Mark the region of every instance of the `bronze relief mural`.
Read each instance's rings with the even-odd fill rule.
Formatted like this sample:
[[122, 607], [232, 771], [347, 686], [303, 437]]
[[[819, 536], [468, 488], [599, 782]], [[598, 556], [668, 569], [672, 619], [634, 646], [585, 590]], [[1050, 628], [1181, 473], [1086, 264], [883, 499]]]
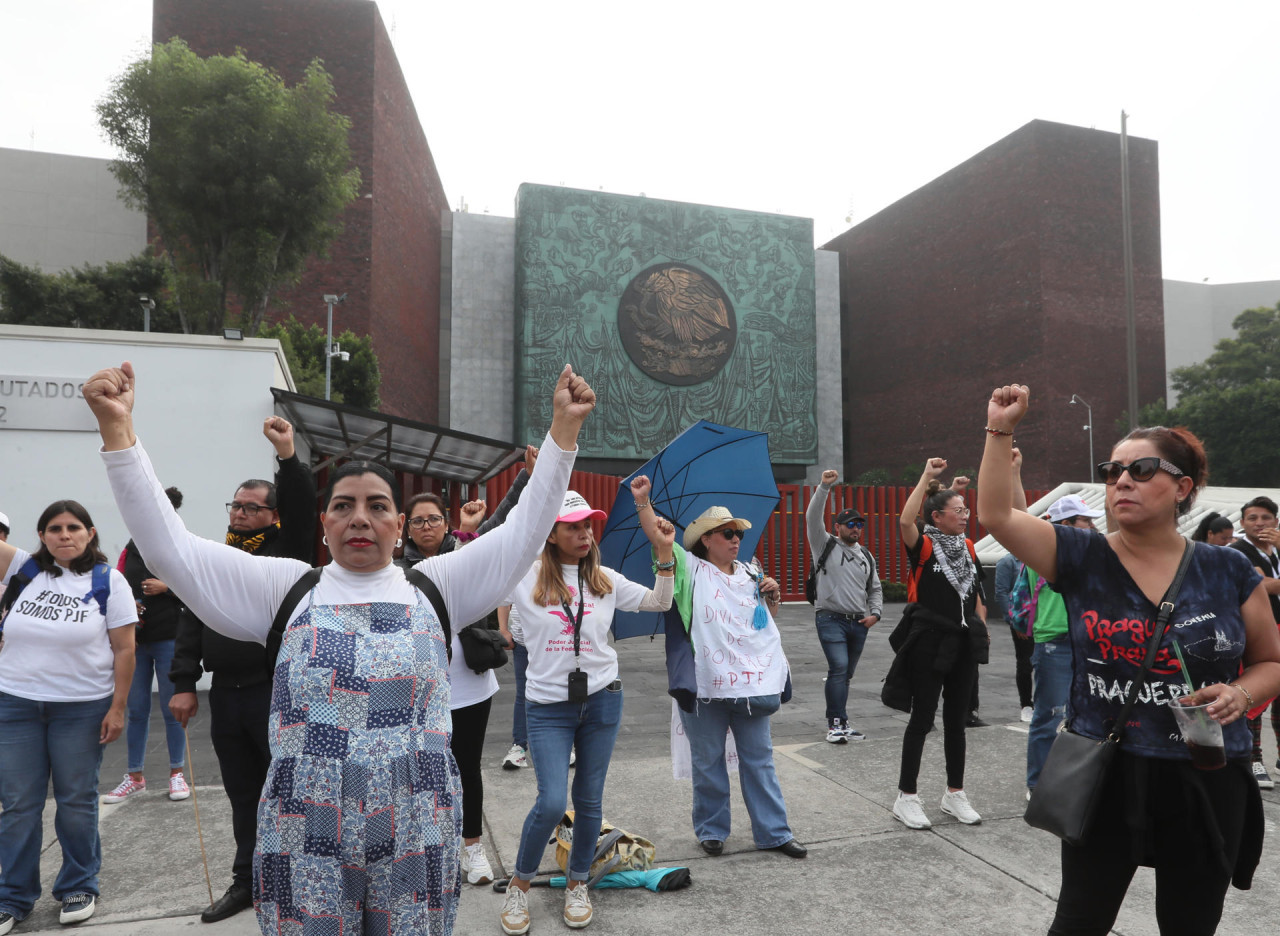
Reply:
[[552, 418], [545, 388], [566, 361], [591, 380], [602, 406], [586, 424], [579, 442], [583, 457], [646, 459], [698, 418], [768, 433], [775, 463], [809, 464], [817, 457], [813, 222], [806, 219], [588, 191], [525, 184], [519, 188], [516, 216], [516, 411], [518, 440], [541, 438]]
[[736, 318], [729, 298], [712, 278], [682, 264], [664, 263], [647, 268], [634, 278], [624, 291], [618, 309], [617, 324], [623, 345], [633, 363], [648, 376], [670, 385], [691, 385], [710, 379], [727, 364], [736, 340]]

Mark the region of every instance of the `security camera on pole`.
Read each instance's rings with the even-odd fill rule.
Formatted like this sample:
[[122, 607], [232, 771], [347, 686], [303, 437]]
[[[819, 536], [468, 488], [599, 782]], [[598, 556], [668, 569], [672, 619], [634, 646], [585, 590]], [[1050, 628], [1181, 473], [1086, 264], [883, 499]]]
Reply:
[[323, 299], [327, 306], [327, 334], [325, 350], [325, 401], [331, 400], [331, 362], [335, 357], [345, 362], [350, 360], [350, 353], [341, 351], [339, 345], [333, 342], [333, 306], [345, 302], [347, 298], [347, 292], [340, 296], [333, 294], [324, 294]]

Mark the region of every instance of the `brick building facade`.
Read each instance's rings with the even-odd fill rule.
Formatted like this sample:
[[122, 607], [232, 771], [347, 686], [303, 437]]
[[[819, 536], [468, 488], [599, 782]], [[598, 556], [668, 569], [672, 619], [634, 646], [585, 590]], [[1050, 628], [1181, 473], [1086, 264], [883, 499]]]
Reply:
[[[1026, 457], [1022, 478], [1029, 487], [1048, 487], [1065, 480], [1086, 480], [1090, 449], [1084, 408], [1067, 404], [1074, 393], [1092, 405], [1096, 461], [1105, 458], [1127, 403], [1125, 302], [1122, 247], [1120, 150], [1118, 134], [1035, 120], [825, 245], [840, 254], [845, 464], [847, 478], [881, 466], [894, 474], [933, 455], [947, 458], [952, 468], [976, 467], [981, 459], [986, 399], [995, 383], [1022, 382], [1032, 387], [1032, 411], [1017, 437]], [[1157, 143], [1129, 138], [1140, 405], [1164, 396], [1165, 379]]]
[[278, 294], [285, 305], [269, 313], [324, 325], [326, 310], [321, 298], [324, 293], [347, 293], [348, 301], [335, 309], [335, 329], [370, 335], [382, 369], [381, 408], [389, 413], [432, 423], [438, 418], [439, 386], [437, 377], [441, 260], [441, 216], [449, 204], [386, 29], [374, 2], [359, 0], [153, 0], [153, 40], [160, 43], [179, 36], [199, 55], [230, 54], [241, 47], [249, 58], [275, 69], [290, 85], [299, 79], [312, 58], [321, 58], [336, 90], [335, 109], [351, 119], [350, 148], [362, 177], [359, 197], [342, 215], [343, 233], [330, 245], [328, 258], [313, 258], [298, 286]]

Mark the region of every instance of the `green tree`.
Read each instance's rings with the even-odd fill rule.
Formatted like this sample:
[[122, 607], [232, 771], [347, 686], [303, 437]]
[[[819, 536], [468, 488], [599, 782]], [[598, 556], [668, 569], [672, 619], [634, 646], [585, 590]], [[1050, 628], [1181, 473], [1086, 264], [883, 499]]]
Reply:
[[1274, 456], [1274, 441], [1280, 437], [1280, 304], [1273, 308], [1246, 309], [1233, 322], [1237, 337], [1218, 341], [1212, 354], [1201, 363], [1173, 370], [1171, 383], [1179, 395], [1176, 407], [1169, 414], [1169, 422], [1188, 425], [1204, 442], [1209, 456], [1211, 479], [1215, 484], [1248, 487], [1280, 487], [1280, 463]]
[[125, 261], [86, 266], [57, 273], [46, 273], [0, 255], [0, 323], [141, 331], [145, 320], [138, 298], [144, 294], [156, 301], [156, 307], [151, 314], [151, 330], [157, 332], [181, 332], [182, 327], [170, 298], [170, 274], [167, 265], [157, 257], [143, 254]]
[[[306, 326], [291, 316], [286, 321], [266, 325], [259, 331], [259, 337], [279, 339], [298, 392], [323, 399], [325, 382], [325, 330], [316, 325]], [[343, 350], [351, 355], [348, 361], [333, 360], [331, 372], [331, 399], [336, 402], [374, 410], [379, 406], [380, 368], [369, 336], [359, 337], [348, 330], [334, 337]]]
[[110, 166], [128, 203], [147, 212], [157, 227], [173, 270], [184, 330], [216, 334], [222, 330], [230, 307], [238, 305], [246, 334], [257, 334], [275, 289], [297, 281], [309, 256], [322, 253], [339, 231], [338, 216], [357, 195], [361, 174], [351, 164], [347, 138], [351, 121], [330, 111], [335, 89], [318, 59], [309, 64], [301, 81], [290, 89], [276, 73], [250, 60], [239, 49], [233, 56], [198, 57], [179, 38], [154, 46], [151, 55], [128, 66], [96, 107], [101, 128], [123, 156]]

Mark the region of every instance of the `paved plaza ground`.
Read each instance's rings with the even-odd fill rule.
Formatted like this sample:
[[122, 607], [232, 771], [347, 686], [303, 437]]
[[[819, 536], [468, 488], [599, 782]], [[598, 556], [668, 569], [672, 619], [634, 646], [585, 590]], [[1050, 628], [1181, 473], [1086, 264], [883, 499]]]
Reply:
[[[850, 693], [850, 717], [868, 740], [835, 747], [823, 741], [825, 667], [809, 606], [792, 604], [779, 613], [784, 645], [793, 669], [796, 698], [772, 719], [776, 760], [795, 835], [811, 849], [805, 861], [755, 850], [735, 780], [734, 831], [721, 858], [704, 855], [692, 833], [690, 785], [672, 778], [669, 755], [670, 709], [661, 639], [635, 638], [618, 644], [626, 710], [604, 796], [607, 818], [656, 842], [659, 864], [690, 867], [694, 885], [680, 892], [596, 891], [591, 933], [628, 935], [730, 932], [757, 934], [837, 933], [1019, 936], [1047, 932], [1059, 883], [1057, 840], [1023, 823], [1026, 726], [1019, 721], [1012, 644], [1006, 628], [993, 628], [992, 663], [981, 668], [982, 717], [992, 725], [968, 731], [967, 793], [984, 820], [980, 826], [964, 827], [938, 809], [944, 783], [940, 732], [929, 735], [919, 789], [934, 827], [928, 831], [910, 831], [891, 817], [905, 714], [886, 709], [879, 701], [880, 683], [889, 666], [888, 634], [903, 606], [890, 606], [868, 641]], [[164, 794], [164, 737], [158, 713], [153, 713], [147, 776], [156, 789], [100, 813], [104, 855], [99, 912], [81, 928], [106, 936], [188, 933], [206, 936], [248, 936], [259, 932], [251, 910], [220, 924], [202, 925], [197, 914], [208, 902], [192, 800], [173, 804]], [[504, 771], [498, 765], [510, 742], [512, 679], [509, 668], [498, 671], [503, 690], [495, 699], [485, 752], [485, 843], [496, 869], [509, 872], [536, 785], [532, 770]], [[1267, 843], [1251, 892], [1230, 891], [1220, 933], [1241, 936], [1274, 934], [1280, 914], [1280, 791], [1264, 792]], [[199, 807], [216, 896], [228, 887], [233, 846], [227, 805], [208, 734], [207, 707], [190, 729]], [[1128, 936], [1154, 936], [1152, 872], [1139, 870], [1114, 932]], [[456, 933], [500, 934], [497, 919], [503, 898], [486, 887], [465, 887]], [[49, 804], [42, 871], [47, 895], [13, 935], [59, 929], [56, 903], [47, 893], [60, 861]], [[560, 917], [561, 891], [532, 890], [533, 934], [566, 932]], [[113, 788], [125, 770], [124, 740], [109, 746], [102, 771], [102, 790]], [[1276, 762], [1275, 742], [1267, 725], [1267, 763]], [[555, 865], [549, 848], [542, 868]]]

